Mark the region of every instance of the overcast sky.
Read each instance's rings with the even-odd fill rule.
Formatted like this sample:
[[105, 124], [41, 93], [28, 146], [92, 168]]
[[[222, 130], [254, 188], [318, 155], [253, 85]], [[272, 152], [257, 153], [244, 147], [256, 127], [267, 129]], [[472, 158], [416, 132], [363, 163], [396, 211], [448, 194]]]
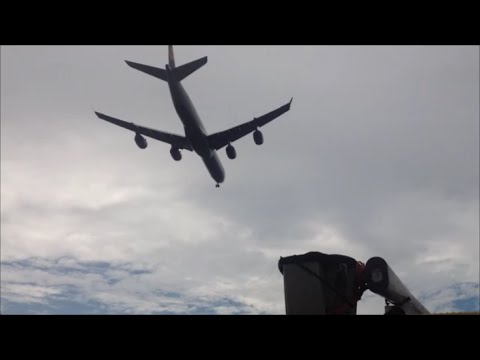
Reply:
[[[94, 110], [142, 125], [183, 135], [183, 128], [172, 105], [167, 83], [129, 68], [124, 59], [160, 67], [167, 63], [167, 46], [1, 46], [1, 313], [66, 313], [285, 314], [283, 279], [277, 267], [279, 257], [314, 251], [347, 255], [364, 262], [374, 256], [383, 256], [406, 285], [432, 311], [456, 310], [465, 305], [478, 310], [479, 250], [479, 47], [443, 46], [176, 46], [175, 53], [177, 65], [208, 55], [208, 64], [182, 81], [209, 133], [220, 131], [277, 108], [294, 98], [291, 110], [263, 128], [265, 145], [256, 146], [251, 135], [235, 142], [238, 158], [230, 161], [223, 150], [218, 153], [226, 171], [226, 181], [218, 190], [197, 154], [187, 152], [180, 163], [170, 157], [168, 145], [150, 139], [146, 151], [136, 148], [133, 133], [97, 119]], [[383, 313], [383, 299], [368, 292], [359, 304], [359, 313]]]

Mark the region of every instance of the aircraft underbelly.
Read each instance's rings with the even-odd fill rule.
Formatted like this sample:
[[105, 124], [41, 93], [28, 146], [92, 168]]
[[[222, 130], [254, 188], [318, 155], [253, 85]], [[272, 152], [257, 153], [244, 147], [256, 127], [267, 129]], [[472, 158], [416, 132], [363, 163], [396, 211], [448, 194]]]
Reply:
[[209, 172], [212, 178], [218, 183], [222, 183], [225, 179], [225, 173], [222, 165], [215, 150], [213, 152], [211, 157], [202, 157], [203, 161]]

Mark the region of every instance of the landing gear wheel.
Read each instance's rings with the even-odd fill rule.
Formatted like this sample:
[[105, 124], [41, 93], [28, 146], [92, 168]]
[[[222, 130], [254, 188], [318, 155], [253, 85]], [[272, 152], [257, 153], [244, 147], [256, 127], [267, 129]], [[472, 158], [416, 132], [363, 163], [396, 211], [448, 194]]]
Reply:
[[221, 186], [218, 184], [216, 184], [216, 188], [219, 188]]

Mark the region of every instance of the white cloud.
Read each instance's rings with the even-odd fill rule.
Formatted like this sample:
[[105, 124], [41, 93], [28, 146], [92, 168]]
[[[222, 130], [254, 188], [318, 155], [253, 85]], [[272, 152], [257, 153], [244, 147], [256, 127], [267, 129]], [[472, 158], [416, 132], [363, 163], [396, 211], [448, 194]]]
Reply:
[[59, 289], [26, 284], [14, 284], [10, 283], [2, 287], [2, 295], [12, 301], [20, 302], [25, 303], [46, 303], [48, 299], [48, 296], [53, 295], [60, 293]]

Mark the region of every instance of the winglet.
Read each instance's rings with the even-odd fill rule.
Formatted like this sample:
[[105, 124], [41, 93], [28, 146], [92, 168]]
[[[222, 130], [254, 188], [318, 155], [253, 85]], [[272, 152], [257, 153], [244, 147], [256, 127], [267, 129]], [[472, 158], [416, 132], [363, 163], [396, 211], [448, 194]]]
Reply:
[[98, 118], [103, 119], [104, 119], [105, 115], [96, 111], [94, 111], [95, 114]]
[[100, 118], [102, 117], [100, 116], [104, 115], [100, 113], [95, 110], [93, 106], [92, 105], [92, 110], [97, 117]]
[[293, 100], [293, 96], [290, 101], [289, 105], [291, 105]]

